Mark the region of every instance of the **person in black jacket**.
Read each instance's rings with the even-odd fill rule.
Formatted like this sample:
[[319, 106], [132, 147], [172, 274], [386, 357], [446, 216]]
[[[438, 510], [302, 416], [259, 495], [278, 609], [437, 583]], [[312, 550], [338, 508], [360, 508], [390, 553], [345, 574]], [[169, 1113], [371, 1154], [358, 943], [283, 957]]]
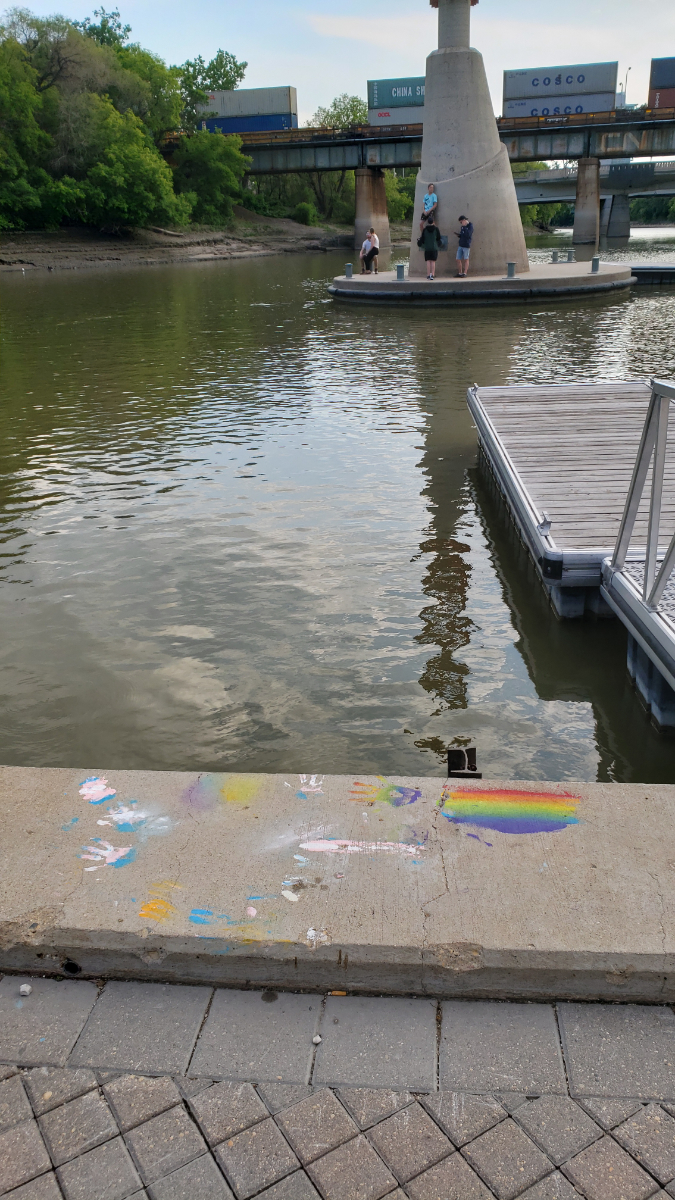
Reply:
[[417, 245], [424, 250], [425, 261], [427, 265], [427, 278], [433, 281], [435, 274], [435, 268], [438, 255], [438, 250], [441, 245], [441, 237], [439, 229], [434, 221], [433, 216], [429, 216]]

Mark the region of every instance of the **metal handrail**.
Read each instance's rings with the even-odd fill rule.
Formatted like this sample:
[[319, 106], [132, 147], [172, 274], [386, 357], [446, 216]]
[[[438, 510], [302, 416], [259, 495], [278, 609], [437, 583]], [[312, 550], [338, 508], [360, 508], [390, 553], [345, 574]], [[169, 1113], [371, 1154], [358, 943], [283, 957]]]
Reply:
[[643, 586], [643, 599], [648, 608], [656, 609], [675, 564], [675, 532], [672, 537], [662, 563], [657, 573], [658, 549], [670, 403], [675, 397], [675, 384], [651, 378], [651, 394], [648, 409], [621, 521], [611, 565], [616, 571], [624, 568], [629, 547], [650, 464], [653, 459], [652, 482]]

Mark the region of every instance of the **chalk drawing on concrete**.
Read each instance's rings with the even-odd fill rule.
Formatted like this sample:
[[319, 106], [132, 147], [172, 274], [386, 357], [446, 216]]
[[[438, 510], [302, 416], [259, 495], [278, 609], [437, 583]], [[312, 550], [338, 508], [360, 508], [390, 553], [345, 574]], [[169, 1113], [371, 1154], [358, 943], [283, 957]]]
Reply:
[[454, 824], [493, 830], [508, 834], [524, 834], [560, 831], [579, 822], [574, 812], [581, 799], [568, 793], [556, 793], [507, 789], [487, 789], [454, 788], [449, 784], [445, 784], [439, 803], [441, 814]]
[[371, 842], [332, 838], [324, 838], [302, 843], [299, 848], [315, 853], [344, 854], [399, 854], [405, 856], [413, 856], [425, 850], [425, 846], [409, 844], [400, 842], [387, 842], [381, 841]]
[[299, 776], [300, 786], [300, 790], [296, 792], [296, 797], [307, 800], [312, 795], [323, 795], [322, 785], [324, 781], [322, 776], [320, 777], [315, 774], [309, 775], [302, 774]]
[[137, 808], [138, 801], [131, 799], [126, 806], [120, 802], [116, 806], [107, 808], [105, 818], [97, 820], [97, 826], [114, 826], [118, 832], [125, 832], [140, 833], [140, 841], [145, 841], [150, 836], [160, 836], [171, 832], [176, 824], [170, 817], [147, 810]]
[[300, 898], [299, 895], [289, 889], [285, 889], [280, 893], [287, 901], [292, 902], [298, 902]]
[[107, 779], [103, 777], [92, 776], [83, 781], [79, 789], [79, 794], [91, 804], [96, 805], [101, 804], [107, 800], [112, 800], [116, 795], [116, 790], [109, 785]]
[[264, 782], [264, 776], [248, 775], [233, 775], [227, 776], [208, 774], [199, 777], [185, 789], [182, 795], [182, 802], [193, 810], [206, 812], [214, 810], [219, 804], [223, 803], [246, 807], [258, 797]]
[[93, 861], [98, 865], [91, 867], [85, 867], [84, 871], [95, 871], [108, 866], [118, 868], [127, 865], [135, 860], [136, 850], [132, 847], [125, 847], [115, 848], [108, 842], [100, 838], [93, 838], [91, 845], [82, 846], [83, 853], [79, 854], [80, 859]]
[[163, 880], [151, 885], [149, 892], [149, 898], [143, 904], [139, 910], [138, 916], [142, 918], [162, 922], [167, 920], [179, 912], [178, 908], [172, 903], [171, 898], [173, 891], [182, 889], [181, 885], [169, 880]]
[[79, 821], [79, 817], [72, 817], [70, 821], [66, 824], [62, 825], [61, 829], [64, 832], [70, 832]]
[[395, 807], [399, 807], [414, 803], [421, 798], [421, 790], [399, 785], [392, 784], [384, 777], [377, 776], [379, 785], [355, 781], [349, 797], [350, 801], [374, 803], [387, 803]]
[[312, 927], [310, 927], [307, 932], [306, 939], [307, 943], [312, 949], [316, 949], [320, 946], [325, 945], [329, 945], [331, 941], [330, 937], [326, 930], [317, 930]]
[[260, 792], [265, 779], [260, 776], [243, 774], [226, 776], [220, 790], [221, 799], [229, 804], [246, 806], [256, 799]]

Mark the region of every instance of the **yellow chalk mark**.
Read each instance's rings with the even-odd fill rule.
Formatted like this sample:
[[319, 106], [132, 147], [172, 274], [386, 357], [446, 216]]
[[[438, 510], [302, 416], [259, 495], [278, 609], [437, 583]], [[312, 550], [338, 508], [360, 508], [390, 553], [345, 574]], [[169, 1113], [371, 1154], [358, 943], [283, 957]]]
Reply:
[[230, 803], [244, 805], [249, 803], [256, 798], [260, 791], [264, 777], [252, 775], [233, 775], [227, 777], [221, 788], [221, 796], [225, 802]]
[[182, 886], [172, 881], [164, 880], [151, 885], [149, 898], [141, 907], [139, 911], [139, 917], [158, 921], [165, 921], [178, 912], [178, 910], [171, 902], [169, 898], [173, 889], [183, 890]]

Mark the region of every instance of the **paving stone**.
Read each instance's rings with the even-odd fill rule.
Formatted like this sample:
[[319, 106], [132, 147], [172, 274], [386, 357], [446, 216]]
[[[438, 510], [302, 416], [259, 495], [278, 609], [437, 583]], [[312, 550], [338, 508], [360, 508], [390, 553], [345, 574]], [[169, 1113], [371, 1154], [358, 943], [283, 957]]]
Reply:
[[212, 1085], [213, 1080], [204, 1078], [186, 1078], [176, 1077], [175, 1082], [184, 1098], [188, 1100], [194, 1096], [205, 1090]]
[[396, 1188], [396, 1181], [364, 1136], [360, 1134], [356, 1139], [338, 1148], [308, 1166], [308, 1174], [319, 1190], [324, 1200], [379, 1200]]
[[609, 1099], [593, 1097], [577, 1097], [577, 1101], [584, 1110], [605, 1130], [610, 1130], [627, 1119], [644, 1106], [641, 1101], [628, 1099]]
[[123, 1200], [136, 1194], [142, 1185], [122, 1138], [118, 1137], [57, 1168], [57, 1176], [66, 1200], [111, 1200]]
[[55, 1174], [51, 1172], [39, 1177], [11, 1192], [11, 1200], [62, 1200], [63, 1195], [57, 1182]]
[[461, 1152], [487, 1185], [495, 1194], [499, 1200], [511, 1200], [553, 1171], [549, 1161], [511, 1118], [507, 1119], [468, 1145], [462, 1148]]
[[125, 1135], [126, 1143], [144, 1182], [149, 1185], [164, 1176], [169, 1175], [207, 1151], [207, 1146], [197, 1129], [182, 1106], [178, 1106], [133, 1129]]
[[0, 1082], [18, 1073], [18, 1066], [11, 1064], [0, 1065]]
[[[96, 1000], [97, 990], [94, 984], [84, 981], [58, 981], [51, 979], [11, 977], [6, 976], [0, 982], [0, 1062], [20, 1063], [25, 1066], [42, 1065], [65, 1066], [67, 1058], [83, 1027]], [[32, 994], [26, 998], [20, 998], [19, 986], [28, 981], [32, 987]]]
[[169, 1175], [157, 1181], [148, 1188], [150, 1200], [233, 1200], [233, 1194], [225, 1181], [221, 1172], [210, 1155], [206, 1154], [196, 1159]]
[[645, 1099], [675, 1100], [675, 1015], [670, 1008], [654, 1006], [561, 1003], [557, 1006], [564, 1052], [572, 1095], [599, 1097], [628, 1096]]
[[314, 1049], [311, 1038], [316, 1034], [321, 1011], [321, 1000], [318, 996], [278, 993], [276, 1002], [262, 1002], [261, 995], [270, 993], [217, 989], [208, 1016], [199, 1038], [190, 1068], [191, 1076], [202, 1075], [215, 1078], [258, 1082], [265, 1081], [307, 1084]]
[[357, 1126], [334, 1094], [328, 1088], [317, 1091], [310, 1097], [278, 1114], [277, 1123], [302, 1163], [306, 1164], [353, 1138], [358, 1132]]
[[441, 1162], [408, 1183], [407, 1190], [410, 1200], [491, 1200], [491, 1194], [463, 1157], [457, 1153]]
[[250, 1083], [220, 1082], [190, 1100], [189, 1105], [210, 1145], [215, 1145], [239, 1133], [269, 1116], [267, 1109]]
[[420, 1098], [421, 1103], [427, 1111], [441, 1127], [456, 1147], [460, 1147], [488, 1130], [505, 1118], [507, 1114], [500, 1104], [491, 1096], [476, 1096], [463, 1093], [441, 1092]]
[[435, 1002], [425, 999], [350, 997], [331, 997], [327, 999], [322, 1031], [323, 1040], [318, 1049], [313, 1078], [315, 1083], [334, 1085], [393, 1088], [426, 1091], [435, 1090], [437, 1022]]
[[675, 1180], [673, 1182], [666, 1186], [665, 1190], [667, 1194], [671, 1196], [675, 1196]]
[[511, 1092], [502, 1092], [495, 1097], [503, 1106], [509, 1114], [513, 1114], [521, 1105], [525, 1103], [528, 1097], [524, 1094]]
[[556, 1093], [567, 1094], [567, 1088], [553, 1006], [541, 1003], [536, 1004], [490, 1001], [447, 1001], [442, 1004], [443, 1013], [440, 1058], [440, 1088], [444, 1090], [478, 1093], [513, 1091], [529, 1094]]
[[214, 1152], [218, 1161], [239, 1200], [244, 1200], [290, 1174], [299, 1167], [300, 1163], [272, 1119], [268, 1119], [220, 1144]]
[[11, 1128], [0, 1136], [0, 1195], [50, 1170], [52, 1165], [36, 1122], [32, 1120]]
[[48, 1113], [39, 1119], [40, 1128], [54, 1165], [58, 1166], [114, 1137], [119, 1131], [107, 1104], [97, 1092], [90, 1092]]
[[115, 1070], [98, 1070], [94, 1072], [99, 1083], [102, 1086], [111, 1082], [125, 1073], [123, 1071]]
[[212, 993], [209, 987], [113, 981], [107, 984], [92, 1012], [71, 1057], [70, 1064], [153, 1074], [185, 1074]]
[[167, 1077], [147, 1077], [123, 1074], [104, 1087], [104, 1094], [113, 1112], [121, 1131], [125, 1132], [180, 1103], [181, 1095], [173, 1080]]
[[403, 1109], [374, 1127], [369, 1131], [369, 1139], [399, 1182], [404, 1183], [436, 1163], [454, 1151], [454, 1147], [418, 1103]]
[[412, 1093], [380, 1089], [355, 1088], [351, 1089], [345, 1089], [338, 1090], [338, 1095], [341, 1101], [347, 1108], [361, 1129], [364, 1130], [398, 1111], [414, 1100]]
[[291, 1105], [297, 1103], [313, 1094], [314, 1089], [310, 1085], [273, 1083], [262, 1083], [257, 1085], [257, 1090], [264, 1101], [269, 1111], [274, 1114]]
[[567, 1096], [543, 1096], [521, 1107], [516, 1111], [515, 1120], [554, 1163], [558, 1166], [580, 1152], [602, 1135], [602, 1131], [578, 1105]]
[[560, 1172], [556, 1171], [521, 1195], [520, 1200], [578, 1200], [579, 1194], [576, 1190]]
[[0, 1082], [0, 1132], [15, 1125], [32, 1118], [33, 1113], [21, 1080], [20, 1075], [15, 1075], [4, 1081]]
[[650, 1104], [636, 1115], [614, 1130], [614, 1138], [641, 1164], [663, 1184], [668, 1183], [675, 1178], [675, 1120], [657, 1104]]
[[595, 1143], [562, 1167], [562, 1172], [579, 1191], [589, 1200], [645, 1200], [658, 1190], [658, 1184], [636, 1163], [625, 1152], [609, 1135], [605, 1135], [601, 1140]]
[[[286, 1178], [260, 1194], [258, 1200], [320, 1200], [319, 1194], [305, 1173], [300, 1171]], [[395, 1196], [386, 1198], [388, 1200], [396, 1200]], [[401, 1200], [407, 1199], [401, 1193]]]
[[57, 1068], [40, 1067], [29, 1071], [23, 1077], [23, 1082], [29, 1096], [36, 1115], [40, 1116], [54, 1108], [97, 1088], [97, 1079], [91, 1070], [76, 1070]]

